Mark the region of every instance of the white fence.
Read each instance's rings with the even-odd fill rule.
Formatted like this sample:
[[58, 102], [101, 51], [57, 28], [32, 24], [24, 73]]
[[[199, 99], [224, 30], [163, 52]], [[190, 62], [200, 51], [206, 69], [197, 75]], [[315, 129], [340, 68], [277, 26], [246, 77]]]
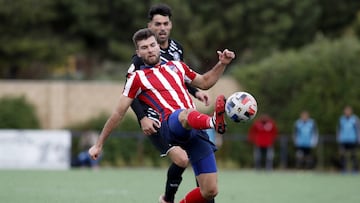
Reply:
[[71, 132], [70, 131], [62, 130], [0, 130], [0, 169], [51, 169], [62, 170], [70, 168]]

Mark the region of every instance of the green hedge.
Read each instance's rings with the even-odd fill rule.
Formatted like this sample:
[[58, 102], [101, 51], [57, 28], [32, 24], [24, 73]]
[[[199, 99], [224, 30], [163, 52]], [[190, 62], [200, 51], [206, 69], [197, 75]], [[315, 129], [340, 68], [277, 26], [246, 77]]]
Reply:
[[288, 134], [292, 132], [293, 122], [297, 119], [301, 110], [308, 109], [312, 117], [316, 119], [321, 134], [334, 134], [337, 121], [342, 112], [345, 105], [352, 105], [355, 113], [360, 111], [360, 94], [359, 90], [360, 84], [360, 44], [358, 40], [354, 38], [343, 38], [343, 39], [332, 41], [325, 39], [319, 39], [314, 43], [299, 50], [291, 50], [284, 53], [277, 53], [272, 56], [258, 63], [233, 69], [233, 74], [239, 82], [244, 88], [255, 96], [258, 102], [259, 110], [259, 114], [264, 113], [269, 113], [278, 123], [280, 132]]
[[38, 117], [37, 119], [36, 110], [34, 106], [26, 100], [24, 96], [17, 97], [11, 96], [7, 96], [0, 98], [0, 129], [36, 129], [40, 128], [40, 123]]
[[[100, 165], [105, 166], [113, 166], [117, 167], [128, 166], [141, 166], [164, 167], [168, 166], [170, 162], [168, 158], [160, 158], [159, 153], [139, 129], [138, 131], [114, 131], [107, 141], [104, 150], [104, 155]], [[246, 140], [246, 134], [240, 133], [228, 133], [224, 135], [224, 143], [215, 154], [218, 161], [219, 167], [226, 168], [253, 168], [253, 146]], [[337, 157], [336, 153], [336, 145], [335, 141], [330, 139], [320, 147], [314, 151], [318, 156], [320, 170], [323, 168], [327, 169], [335, 167], [334, 162], [336, 162]], [[294, 168], [294, 147], [288, 138], [286, 152], [287, 161], [285, 166], [289, 168]], [[79, 135], [88, 132], [89, 128], [82, 131], [73, 131], [73, 143], [72, 154], [75, 155], [80, 151], [78, 143], [79, 143]], [[275, 154], [274, 167], [278, 168], [283, 166], [281, 161], [281, 147], [280, 140], [278, 140], [275, 145]], [[132, 123], [138, 128], [136, 121], [131, 118], [127, 118], [126, 121], [128, 124]], [[95, 120], [102, 120], [98, 118], [89, 120], [90, 124]], [[237, 124], [241, 128], [242, 128], [241, 124]], [[84, 126], [90, 127], [88, 124]], [[105, 120], [100, 122], [99, 123], [105, 122]]]
[[[328, 142], [324, 143], [321, 149], [316, 149], [316, 152], [320, 154], [319, 160], [324, 167], [329, 168], [336, 166], [337, 158], [337, 146], [335, 141], [336, 125], [345, 105], [349, 105], [353, 106], [354, 112], [359, 114], [360, 110], [360, 93], [359, 89], [360, 85], [360, 41], [355, 38], [349, 37], [333, 41], [322, 38], [317, 39], [313, 44], [304, 47], [298, 50], [292, 50], [282, 53], [276, 53], [272, 56], [255, 64], [238, 66], [232, 69], [231, 73], [244, 88], [244, 91], [247, 91], [254, 95], [258, 102], [259, 114], [268, 113], [276, 120], [281, 134], [287, 136], [291, 135], [294, 122], [299, 117], [299, 113], [305, 109], [309, 111], [311, 115], [316, 121], [321, 135], [327, 135]], [[238, 124], [230, 123], [230, 132], [241, 134], [247, 134], [248, 128], [251, 122], [244, 124]], [[292, 167], [294, 154], [293, 144], [290, 140], [288, 144], [288, 164]], [[229, 156], [234, 160], [240, 160], [246, 163], [252, 153], [247, 150], [246, 157], [236, 157], [236, 155], [230, 153], [223, 157]], [[239, 145], [239, 151], [244, 149]]]

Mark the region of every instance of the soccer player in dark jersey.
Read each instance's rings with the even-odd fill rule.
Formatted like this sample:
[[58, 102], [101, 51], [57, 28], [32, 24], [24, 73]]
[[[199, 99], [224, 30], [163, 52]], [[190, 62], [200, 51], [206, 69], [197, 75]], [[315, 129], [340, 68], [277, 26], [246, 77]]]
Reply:
[[[186, 152], [178, 146], [173, 146], [161, 139], [158, 131], [154, 127], [154, 122], [158, 122], [158, 113], [137, 99], [134, 100], [131, 106], [138, 119], [144, 134], [148, 136], [153, 144], [162, 154], [162, 156], [168, 156], [173, 162], [169, 167], [167, 175], [167, 180], [165, 186], [165, 193], [159, 197], [159, 202], [162, 203], [173, 202], [175, 195], [182, 180], [182, 175], [188, 165], [188, 158]], [[160, 58], [162, 62], [175, 61], [183, 61], [184, 52], [182, 45], [173, 39], [169, 38], [172, 27], [171, 16], [172, 16], [171, 9], [167, 4], [155, 4], [149, 9], [148, 18], [149, 18], [148, 27], [150, 29], [156, 34], [160, 47]], [[199, 90], [186, 83], [187, 88], [190, 94], [191, 94], [196, 98], [205, 103], [205, 105], [209, 105], [208, 96], [205, 92]], [[132, 58], [132, 63], [128, 71], [130, 73], [140, 69], [145, 65], [142, 59], [136, 55]]]
[[217, 148], [210, 140], [204, 129], [214, 128], [217, 132], [221, 134], [225, 133], [225, 97], [221, 95], [217, 97], [215, 105], [214, 115], [211, 116], [201, 113], [195, 109], [195, 104], [186, 89], [185, 85], [185, 81], [201, 89], [209, 89], [215, 84], [223, 73], [226, 67], [235, 57], [235, 53], [226, 49], [223, 51], [217, 51], [218, 55], [218, 63], [211, 69], [203, 74], [199, 74], [188, 67], [185, 63], [177, 61], [170, 61], [166, 63], [161, 62], [160, 57], [160, 48], [155, 35], [150, 29], [146, 28], [138, 31], [134, 34], [133, 39], [137, 55], [142, 58], [146, 65], [141, 69], [129, 74], [125, 86], [114, 111], [106, 122], [96, 143], [89, 150], [90, 156], [94, 159], [98, 158], [107, 139], [114, 128], [122, 121], [134, 98], [136, 98], [145, 103], [159, 113], [159, 119], [160, 123], [154, 123], [156, 128], [158, 128], [163, 139], [168, 143], [179, 146], [184, 149], [189, 156], [190, 162], [199, 185], [185, 195], [185, 197], [179, 203], [207, 203], [215, 198], [218, 192], [217, 177], [217, 167], [214, 152]]

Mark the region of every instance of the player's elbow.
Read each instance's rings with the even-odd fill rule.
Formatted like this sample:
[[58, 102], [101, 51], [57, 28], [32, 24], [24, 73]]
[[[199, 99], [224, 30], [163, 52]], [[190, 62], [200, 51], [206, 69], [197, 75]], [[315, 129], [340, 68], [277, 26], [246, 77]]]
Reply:
[[196, 78], [192, 83], [192, 84], [200, 89], [205, 90], [207, 90], [211, 88], [217, 81], [217, 79], [210, 76], [206, 74], [205, 75], [201, 75]]
[[206, 80], [203, 80], [202, 82], [197, 85], [199, 89], [203, 90], [207, 90], [211, 88], [211, 87], [214, 85], [210, 83]]

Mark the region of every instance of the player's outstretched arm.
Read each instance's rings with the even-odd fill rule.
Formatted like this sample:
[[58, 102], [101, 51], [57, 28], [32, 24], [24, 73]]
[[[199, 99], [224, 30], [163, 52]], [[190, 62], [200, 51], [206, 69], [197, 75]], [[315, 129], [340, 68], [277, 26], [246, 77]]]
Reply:
[[89, 149], [89, 153], [92, 159], [96, 160], [99, 156], [101, 154], [102, 148], [106, 140], [109, 136], [112, 131], [122, 120], [133, 100], [133, 99], [130, 98], [123, 95], [121, 95], [118, 103], [115, 110], [113, 111], [111, 115], [106, 122], [96, 143]]
[[223, 52], [219, 51], [217, 51], [219, 59], [219, 61], [214, 67], [204, 74], [202, 75], [198, 74], [195, 78], [191, 83], [193, 85], [201, 89], [206, 90], [212, 87], [218, 80], [223, 73], [226, 67], [235, 57], [235, 53], [226, 49]]

